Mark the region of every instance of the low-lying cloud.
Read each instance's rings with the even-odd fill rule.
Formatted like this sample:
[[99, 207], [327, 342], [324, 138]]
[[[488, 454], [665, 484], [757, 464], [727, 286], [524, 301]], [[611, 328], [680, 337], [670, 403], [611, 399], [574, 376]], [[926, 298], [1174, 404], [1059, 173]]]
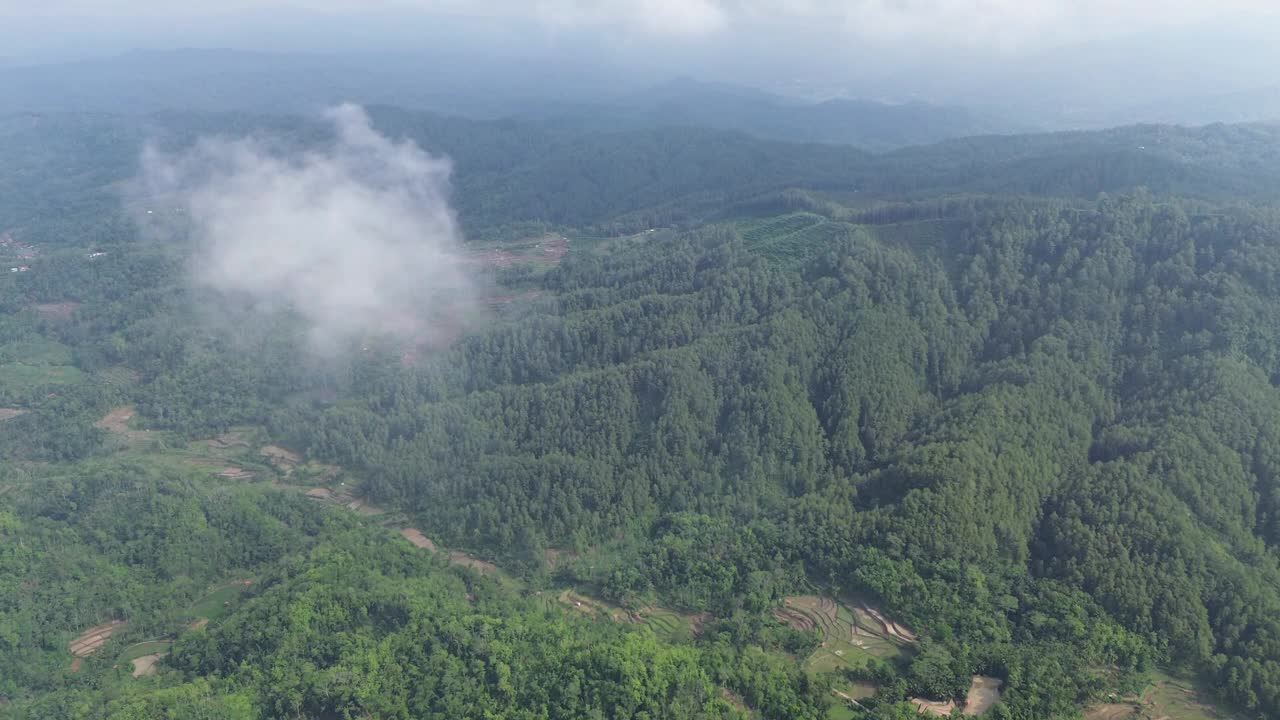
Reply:
[[148, 147], [143, 156], [141, 184], [151, 197], [165, 197], [164, 205], [183, 213], [196, 247], [191, 272], [195, 285], [210, 290], [228, 306], [247, 307], [253, 313], [295, 312], [305, 323], [313, 349], [329, 356], [377, 335], [415, 344], [432, 343], [449, 330], [446, 316], [468, 296], [470, 285], [459, 256], [459, 228], [447, 199], [451, 164], [426, 152], [410, 141], [394, 141], [375, 132], [362, 108], [345, 104], [325, 112], [336, 133], [330, 146], [303, 152], [282, 152], [261, 139], [206, 138], [176, 155]]

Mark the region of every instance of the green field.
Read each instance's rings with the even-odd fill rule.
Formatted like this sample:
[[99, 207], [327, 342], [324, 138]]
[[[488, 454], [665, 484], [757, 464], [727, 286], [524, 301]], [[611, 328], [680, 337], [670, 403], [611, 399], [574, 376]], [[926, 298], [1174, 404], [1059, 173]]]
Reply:
[[126, 648], [121, 654], [117, 660], [121, 663], [128, 663], [137, 658], [149, 655], [167, 652], [173, 643], [169, 640], [155, 640], [139, 643]]
[[69, 365], [47, 365], [20, 363], [9, 363], [0, 366], [0, 388], [11, 388], [17, 391], [27, 390], [34, 386], [45, 384], [68, 384], [78, 382], [85, 376], [79, 369]]
[[737, 227], [744, 241], [750, 249], [788, 267], [796, 268], [829, 246], [837, 238], [845, 234], [860, 231], [858, 226], [832, 221], [815, 214], [802, 212], [772, 218], [738, 221]]
[[237, 583], [231, 583], [219, 587], [191, 606], [188, 615], [193, 618], [203, 618], [214, 622], [227, 614], [237, 603], [241, 596], [246, 591], [247, 586]]

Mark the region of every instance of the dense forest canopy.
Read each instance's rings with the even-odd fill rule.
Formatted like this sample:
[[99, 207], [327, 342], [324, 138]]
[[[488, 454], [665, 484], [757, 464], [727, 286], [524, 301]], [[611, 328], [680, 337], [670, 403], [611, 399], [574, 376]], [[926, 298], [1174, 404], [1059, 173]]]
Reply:
[[[1240, 719], [1280, 715], [1280, 220], [1277, 129], [1263, 126], [1135, 127], [1103, 132], [963, 140], [883, 154], [683, 128], [598, 132], [511, 121], [481, 122], [378, 108], [375, 126], [453, 159], [453, 197], [488, 292], [487, 310], [441, 347], [408, 349], [375, 339], [342, 362], [314, 363], [287, 311], [249, 338], [208, 322], [188, 281], [188, 246], [154, 239], [122, 200], [144, 141], [180, 148], [202, 135], [259, 133], [302, 150], [325, 140], [325, 127], [306, 119], [241, 115], [11, 116], [0, 121], [0, 256], [0, 380], [0, 716], [111, 718], [436, 717], [905, 718], [928, 706], [967, 709], [979, 678], [1001, 688], [989, 718], [1075, 718], [1085, 708], [1122, 705], [1154, 677], [1181, 677]], [[130, 676], [142, 656], [158, 661], [153, 675]]]

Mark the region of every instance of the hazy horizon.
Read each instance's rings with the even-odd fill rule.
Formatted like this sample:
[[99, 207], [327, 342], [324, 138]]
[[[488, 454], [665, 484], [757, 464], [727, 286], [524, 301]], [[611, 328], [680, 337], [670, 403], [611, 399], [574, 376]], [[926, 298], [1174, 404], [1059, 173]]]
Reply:
[[[1148, 120], [1192, 123], [1280, 118], [1280, 110], [1238, 96], [1280, 87], [1280, 53], [1268, 39], [1280, 31], [1280, 11], [1256, 1], [1052, 0], [1035, 4], [1002, 0], [874, 0], [781, 2], [776, 0], [542, 0], [532, 3], [447, 0], [358, 3], [341, 0], [304, 0], [286, 3], [192, 2], [169, 8], [125, 0], [105, 8], [87, 0], [53, 0], [38, 7], [0, 1], [0, 52], [11, 72], [33, 65], [85, 61], [91, 65], [131, 50], [214, 49], [298, 55], [371, 73], [405, 72], [420, 86], [543, 99], [597, 100], [682, 77], [740, 85], [803, 99], [856, 98], [897, 103], [914, 100], [966, 107], [1049, 128], [1082, 127]], [[1211, 107], [1228, 95], [1238, 107]]]

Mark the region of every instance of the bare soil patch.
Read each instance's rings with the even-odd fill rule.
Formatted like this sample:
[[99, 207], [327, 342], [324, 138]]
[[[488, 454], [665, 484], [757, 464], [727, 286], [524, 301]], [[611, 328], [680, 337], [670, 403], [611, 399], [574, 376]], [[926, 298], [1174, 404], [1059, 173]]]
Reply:
[[73, 674], [78, 673], [82, 669], [83, 665], [83, 659], [79, 657], [74, 657], [69, 667], [69, 672]]
[[418, 530], [413, 528], [405, 528], [400, 531], [401, 535], [416, 547], [430, 551], [435, 552], [437, 548], [433, 542]]
[[314, 488], [306, 492], [307, 497], [314, 500], [326, 501], [331, 499], [333, 497], [333, 493], [329, 490], [325, 488]]
[[1085, 720], [1126, 720], [1137, 717], [1138, 711], [1134, 704], [1123, 703], [1109, 703], [1091, 707], [1085, 711]]
[[125, 623], [119, 620], [112, 620], [89, 629], [69, 643], [69, 649], [72, 654], [78, 657], [86, 657], [97, 650], [117, 631], [122, 628]]
[[806, 632], [812, 631], [816, 627], [814, 621], [807, 616], [795, 610], [784, 607], [772, 610], [771, 615], [780, 621], [789, 625], [797, 631]]
[[144, 656], [137, 658], [132, 661], [133, 668], [132, 673], [132, 677], [137, 678], [153, 674], [157, 671], [156, 664], [168, 653], [159, 653]]
[[267, 445], [260, 450], [259, 454], [263, 457], [272, 465], [282, 472], [287, 476], [303, 461], [299, 455], [279, 446], [271, 445]]
[[105, 416], [94, 424], [95, 427], [108, 430], [117, 433], [126, 433], [129, 429], [129, 423], [134, 417], [136, 413], [135, 409], [131, 406], [122, 406], [113, 409]]
[[94, 424], [94, 426], [108, 431], [124, 438], [131, 443], [144, 441], [153, 435], [153, 431], [145, 430], [133, 430], [129, 428], [130, 422], [136, 417], [136, 409], [131, 406], [122, 406], [111, 410], [108, 414]]
[[196, 631], [204, 629], [209, 623], [209, 618], [200, 618], [186, 626], [187, 630]]
[[966, 697], [963, 711], [965, 715], [976, 716], [984, 714], [1000, 700], [1002, 680], [992, 677], [977, 675], [972, 678], [971, 685]]
[[949, 717], [956, 706], [955, 701], [948, 701], [945, 703], [927, 700], [922, 698], [912, 698], [911, 702], [917, 707], [918, 711], [935, 715], [942, 717]]
[[234, 466], [229, 466], [224, 468], [217, 473], [218, 476], [227, 479], [240, 481], [253, 479], [254, 475], [253, 473], [242, 468]]
[[449, 552], [449, 559], [452, 563], [471, 568], [483, 574], [494, 573], [499, 569], [493, 564], [476, 558], [464, 552], [455, 550]]
[[26, 410], [15, 408], [0, 408], [0, 422], [8, 421], [26, 413]]
[[74, 312], [81, 307], [81, 303], [69, 302], [63, 302], [61, 303], [50, 303], [38, 304], [34, 306], [35, 311], [41, 319], [48, 321], [64, 321], [70, 319]]

